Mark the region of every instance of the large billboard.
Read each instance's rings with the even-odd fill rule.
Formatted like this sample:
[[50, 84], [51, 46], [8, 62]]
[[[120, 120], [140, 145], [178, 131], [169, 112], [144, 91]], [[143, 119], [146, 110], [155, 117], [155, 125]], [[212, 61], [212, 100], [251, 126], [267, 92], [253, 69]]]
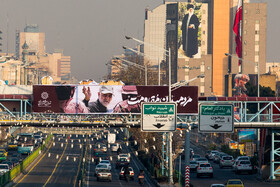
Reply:
[[194, 3], [179, 2], [178, 5], [178, 58], [201, 58], [201, 19], [202, 13], [201, 8], [203, 4], [194, 2]]
[[[119, 85], [33, 85], [33, 112], [56, 113], [74, 113], [78, 114], [85, 113], [141, 113], [141, 102], [168, 102], [168, 86], [137, 86], [127, 85], [123, 86]], [[176, 102], [178, 107], [176, 112], [179, 114], [198, 114], [198, 86], [183, 86], [171, 92], [172, 94], [172, 102]]]

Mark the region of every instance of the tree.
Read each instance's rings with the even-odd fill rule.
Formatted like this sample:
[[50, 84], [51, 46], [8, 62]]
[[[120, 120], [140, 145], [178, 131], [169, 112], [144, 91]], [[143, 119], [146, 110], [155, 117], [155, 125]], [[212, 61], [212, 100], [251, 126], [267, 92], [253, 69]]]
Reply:
[[[260, 84], [260, 97], [275, 97], [275, 91], [274, 91], [269, 87], [261, 86]], [[246, 85], [247, 91], [247, 95], [250, 97], [255, 97], [259, 94], [257, 94], [258, 90], [257, 85], [254, 85], [250, 82], [249, 81]], [[258, 109], [257, 104], [258, 103], [251, 103], [253, 104], [248, 104], [248, 107], [249, 113], [256, 113]]]

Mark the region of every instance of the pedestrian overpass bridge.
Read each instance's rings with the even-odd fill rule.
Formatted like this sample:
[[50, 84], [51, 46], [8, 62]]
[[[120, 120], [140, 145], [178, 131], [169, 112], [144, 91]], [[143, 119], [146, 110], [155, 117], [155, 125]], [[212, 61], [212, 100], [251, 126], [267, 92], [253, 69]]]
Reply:
[[[8, 127], [12, 126], [25, 127], [74, 127], [97, 128], [103, 127], [120, 128], [139, 128], [141, 123], [141, 114], [73, 114], [51, 113], [36, 113], [32, 112], [32, 97], [29, 95], [22, 96], [0, 97], [0, 105], [2, 109], [0, 113], [0, 127]], [[280, 174], [280, 150], [280, 97], [199, 97], [198, 104], [205, 104], [207, 103], [212, 104], [233, 104], [235, 108], [234, 119], [234, 128], [254, 128], [261, 129], [260, 133], [261, 137], [265, 138], [267, 134], [267, 130], [271, 131], [271, 178], [274, 179], [276, 174]], [[193, 114], [191, 115], [177, 115], [177, 126], [179, 129], [187, 126], [184, 124], [197, 123], [199, 114]], [[17, 102], [20, 107], [20, 111], [13, 111], [10, 106], [10, 102]], [[263, 147], [263, 141], [265, 140], [260, 139], [259, 147]]]

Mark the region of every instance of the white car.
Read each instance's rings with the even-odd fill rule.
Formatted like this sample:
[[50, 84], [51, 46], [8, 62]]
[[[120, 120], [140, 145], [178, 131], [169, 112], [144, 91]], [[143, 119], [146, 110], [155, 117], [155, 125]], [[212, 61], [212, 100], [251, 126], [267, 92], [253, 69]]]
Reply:
[[213, 168], [210, 163], [202, 163], [204, 164], [199, 164], [197, 168], [197, 177], [199, 178], [200, 176], [207, 175], [211, 177], [212, 179], [213, 177]]
[[192, 160], [195, 161], [199, 158], [200, 158], [200, 155], [195, 154], [193, 155], [192, 156]]
[[217, 154], [218, 152], [219, 151], [214, 150], [210, 151], [210, 152], [207, 156], [209, 160], [213, 160], [215, 156], [216, 152]]
[[207, 163], [208, 163], [208, 160], [205, 158], [197, 158], [196, 161], [198, 164]]
[[119, 147], [119, 145], [117, 144], [111, 144], [110, 147], [112, 152], [117, 152], [117, 151]]
[[109, 165], [108, 166], [109, 170], [111, 171], [111, 164], [109, 160], [102, 160], [98, 163], [101, 164]]
[[0, 174], [2, 175], [9, 171], [9, 165], [7, 164], [0, 164]]
[[246, 156], [241, 156], [237, 157], [234, 163], [233, 168], [234, 169], [235, 169], [238, 162], [242, 160], [246, 161], [250, 161], [250, 157]]
[[190, 171], [196, 171], [197, 167], [198, 167], [198, 163], [195, 161], [190, 161], [189, 168], [190, 166]]
[[119, 154], [119, 158], [123, 158], [122, 157], [126, 158], [128, 162], [130, 162], [130, 158], [129, 154], [121, 153], [123, 154]]
[[95, 171], [95, 176], [97, 176], [99, 171], [99, 170], [104, 169], [108, 169], [109, 171], [109, 166], [106, 164], [98, 164], [97, 166], [96, 164]]
[[246, 156], [241, 156], [237, 157], [235, 161], [246, 160], [246, 161], [250, 161], [250, 157]]
[[242, 160], [240, 162], [239, 160], [235, 167], [235, 173], [238, 174], [242, 172], [249, 172], [247, 173], [252, 174], [253, 168], [250, 161]]
[[233, 167], [233, 166], [235, 162], [233, 157], [231, 156], [222, 156], [222, 157], [219, 164], [220, 168], [227, 167]]
[[223, 184], [211, 184], [211, 187], [225, 187], [225, 185]]

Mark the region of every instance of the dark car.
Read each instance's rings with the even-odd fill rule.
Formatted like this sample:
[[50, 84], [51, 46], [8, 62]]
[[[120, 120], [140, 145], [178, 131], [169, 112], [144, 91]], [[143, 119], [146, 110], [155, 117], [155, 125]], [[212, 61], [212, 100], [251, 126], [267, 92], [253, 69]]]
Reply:
[[116, 161], [116, 168], [127, 166], [129, 165], [129, 163], [127, 159], [128, 158], [122, 157], [120, 159]]
[[[132, 180], [134, 180], [134, 171], [132, 167], [128, 167], [129, 173], [129, 178]], [[124, 174], [125, 168], [123, 167], [122, 166], [119, 177], [120, 180], [125, 178]]]
[[17, 158], [20, 163], [23, 159], [21, 155], [21, 154], [14, 153], [11, 157], [12, 158]]
[[18, 158], [12, 157], [10, 159], [9, 157], [9, 162], [10, 160], [13, 164], [13, 166], [15, 166], [19, 164], [19, 162]]

